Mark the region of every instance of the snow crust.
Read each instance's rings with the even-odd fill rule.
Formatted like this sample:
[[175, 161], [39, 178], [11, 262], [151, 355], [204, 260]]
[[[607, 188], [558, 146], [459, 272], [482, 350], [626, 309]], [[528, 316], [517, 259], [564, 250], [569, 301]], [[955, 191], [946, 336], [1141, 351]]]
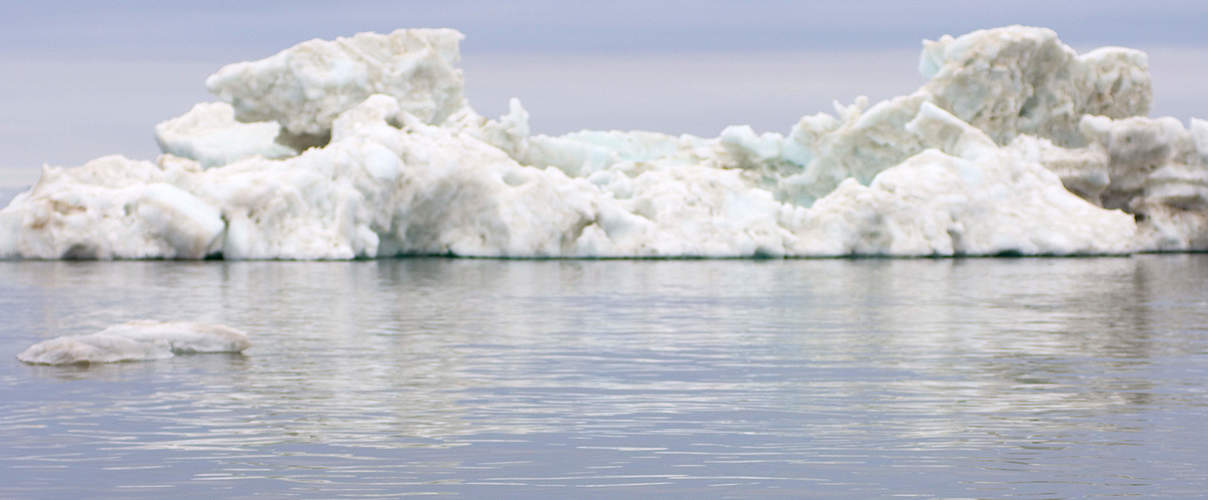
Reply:
[[931, 79], [916, 92], [870, 105], [867, 99], [803, 118], [784, 135], [732, 125], [714, 139], [635, 131], [584, 131], [555, 137], [532, 134], [527, 110], [514, 98], [506, 115], [494, 120], [478, 116], [463, 98], [457, 48], [461, 35], [453, 30], [406, 30], [303, 43], [266, 59], [224, 67], [206, 81], [210, 89], [231, 104], [207, 103], [156, 127], [165, 154], [153, 162], [108, 156], [75, 168], [45, 168], [40, 182], [0, 212], [0, 258], [132, 258], [341, 259], [417, 254], [507, 257], [600, 257], [1089, 254], [1208, 249], [1208, 122], [1193, 120], [1188, 129], [1172, 118], [1145, 118], [1153, 94], [1144, 53], [1109, 47], [1079, 55], [1046, 29], [1013, 26], [925, 42], [919, 70]]
[[94, 334], [60, 337], [35, 344], [16, 356], [20, 361], [32, 364], [61, 365], [150, 360], [172, 358], [175, 354], [241, 352], [252, 346], [246, 334], [238, 330], [222, 325], [187, 322], [165, 322], [141, 320], [115, 325]]

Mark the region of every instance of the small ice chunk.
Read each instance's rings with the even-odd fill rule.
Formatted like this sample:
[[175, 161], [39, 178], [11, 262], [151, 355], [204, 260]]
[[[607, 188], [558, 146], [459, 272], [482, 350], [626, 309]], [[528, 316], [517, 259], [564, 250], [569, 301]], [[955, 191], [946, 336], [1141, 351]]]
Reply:
[[16, 357], [21, 361], [32, 364], [57, 365], [103, 363], [150, 360], [170, 358], [177, 354], [204, 353], [239, 353], [252, 346], [245, 333], [224, 325], [187, 322], [167, 322], [140, 320], [116, 325], [90, 335], [64, 336], [34, 344]]

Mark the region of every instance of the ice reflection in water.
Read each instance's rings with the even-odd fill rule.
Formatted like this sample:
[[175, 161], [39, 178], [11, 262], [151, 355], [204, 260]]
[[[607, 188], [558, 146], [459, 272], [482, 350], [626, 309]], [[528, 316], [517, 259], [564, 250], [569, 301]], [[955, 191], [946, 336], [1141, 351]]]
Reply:
[[[0, 309], [5, 316], [0, 381], [0, 497], [239, 497], [252, 495], [346, 497], [455, 492], [473, 497], [700, 496], [868, 497], [895, 494], [968, 497], [1055, 497], [1109, 494], [1190, 496], [1208, 487], [1208, 460], [1201, 437], [1208, 400], [1203, 384], [1208, 367], [1208, 255], [1179, 255], [1102, 259], [774, 261], [502, 261], [424, 259], [344, 263], [0, 262]], [[155, 362], [61, 368], [20, 365], [14, 354], [35, 341], [142, 317], [221, 322], [251, 332], [256, 346], [245, 355], [188, 356]]]

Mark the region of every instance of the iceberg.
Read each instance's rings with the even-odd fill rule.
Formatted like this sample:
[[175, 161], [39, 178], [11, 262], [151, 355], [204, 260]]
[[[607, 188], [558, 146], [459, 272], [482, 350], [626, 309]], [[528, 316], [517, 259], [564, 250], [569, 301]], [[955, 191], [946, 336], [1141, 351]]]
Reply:
[[103, 363], [165, 359], [178, 354], [205, 353], [239, 353], [252, 346], [246, 334], [238, 330], [222, 325], [187, 322], [166, 322], [139, 320], [115, 325], [93, 334], [60, 337], [35, 344], [18, 355], [18, 360], [31, 364], [57, 365]]
[[508, 112], [495, 120], [477, 114], [466, 99], [458, 49], [462, 34], [450, 29], [417, 29], [304, 42], [263, 60], [230, 64], [208, 78], [205, 85], [223, 102], [203, 103], [155, 128], [163, 154], [152, 162], [110, 155], [73, 168], [44, 167], [40, 181], [0, 211], [0, 258], [345, 259], [419, 255], [536, 258], [906, 256], [1127, 254], [1136, 252], [1208, 250], [1208, 122], [1147, 117], [1153, 91], [1144, 52], [1110, 46], [1079, 55], [1048, 29], [1011, 26], [924, 42], [918, 70], [929, 80], [914, 93], [871, 104], [864, 98], [803, 118], [784, 134], [731, 125], [714, 138], [637, 131], [583, 131], [559, 136], [533, 135], [524, 105], [512, 98]]

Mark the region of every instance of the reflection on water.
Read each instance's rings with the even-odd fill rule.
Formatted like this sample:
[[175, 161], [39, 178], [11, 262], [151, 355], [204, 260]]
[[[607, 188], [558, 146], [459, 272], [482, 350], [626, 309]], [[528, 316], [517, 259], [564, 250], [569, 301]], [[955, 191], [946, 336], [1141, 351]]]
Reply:
[[[0, 497], [197, 497], [290, 496], [348, 497], [454, 492], [472, 497], [699, 496], [866, 497], [896, 495], [1039, 498], [1096, 495], [1195, 496], [1208, 487], [1208, 457], [1200, 431], [1208, 410], [1208, 255], [1175, 255], [1100, 259], [705, 261], [506, 261], [426, 259], [317, 263], [267, 262], [0, 262], [0, 339], [0, 441]], [[255, 346], [244, 355], [185, 356], [154, 362], [63, 368], [20, 365], [13, 357], [25, 346], [52, 336], [91, 332], [132, 318], [179, 319], [226, 323], [252, 333]]]

